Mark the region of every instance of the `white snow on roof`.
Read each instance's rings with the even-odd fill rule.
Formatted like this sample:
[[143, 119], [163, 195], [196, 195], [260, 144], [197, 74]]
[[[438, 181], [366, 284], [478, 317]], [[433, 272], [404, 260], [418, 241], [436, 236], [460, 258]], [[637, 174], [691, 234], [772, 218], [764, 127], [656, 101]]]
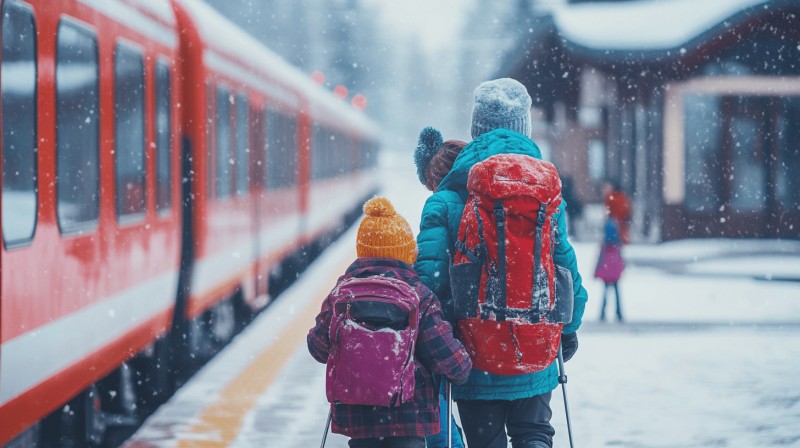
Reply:
[[554, 9], [553, 14], [557, 26], [564, 37], [575, 43], [589, 48], [605, 50], [663, 50], [677, 48], [703, 32], [722, 22], [734, 14], [746, 8], [765, 3], [767, 0], [648, 0], [628, 2], [584, 4], [567, 6]]
[[[177, 42], [174, 29], [175, 19], [169, 0], [130, 0], [126, 2], [118, 0], [79, 0], [79, 1], [106, 16], [165, 44], [170, 47], [174, 47]], [[147, 11], [153, 18], [142, 12]], [[153, 17], [159, 19], [154, 21]]]
[[[198, 0], [180, 0], [180, 4], [184, 5], [197, 25], [202, 38], [209, 46], [225, 56], [232, 56], [255, 67], [260, 73], [253, 73], [258, 76], [269, 76], [274, 84], [280, 84], [282, 88], [310, 99], [312, 115], [323, 114], [329, 119], [337, 117], [342, 125], [354, 127], [373, 137], [377, 137], [378, 127], [362, 113], [357, 111], [348, 104], [336, 98], [331, 93], [312, 81], [310, 76], [287, 62], [278, 55], [271, 51], [255, 38], [241, 29], [210, 6]], [[239, 70], [246, 70], [246, 67], [238, 67]]]
[[169, 24], [175, 24], [175, 18], [170, 1], [166, 0], [128, 0], [128, 2], [136, 5], [136, 7], [148, 11], [155, 16]]

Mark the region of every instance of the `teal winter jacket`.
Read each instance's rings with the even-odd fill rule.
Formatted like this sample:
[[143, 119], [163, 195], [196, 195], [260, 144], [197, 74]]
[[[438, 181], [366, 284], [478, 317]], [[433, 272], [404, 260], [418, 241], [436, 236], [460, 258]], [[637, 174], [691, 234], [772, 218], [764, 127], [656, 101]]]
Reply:
[[[443, 303], [450, 303], [449, 270], [461, 217], [468, 194], [466, 187], [469, 170], [477, 163], [497, 154], [522, 154], [541, 159], [540, 151], [534, 142], [524, 135], [505, 129], [497, 129], [481, 135], [466, 146], [456, 159], [451, 170], [439, 185], [437, 191], [427, 200], [423, 209], [419, 234], [417, 239], [419, 254], [414, 267], [425, 284], [434, 291]], [[555, 362], [543, 371], [517, 375], [494, 375], [473, 368], [466, 385], [453, 386], [454, 399], [474, 399], [487, 400], [496, 399], [511, 400], [530, 397], [551, 391], [557, 387], [557, 367]], [[556, 213], [558, 238], [554, 254], [555, 263], [568, 268], [572, 272], [574, 291], [574, 306], [572, 322], [564, 327], [563, 334], [575, 333], [580, 326], [588, 295], [582, 284], [582, 279], [578, 271], [575, 253], [567, 238], [566, 220], [564, 215], [565, 201]]]

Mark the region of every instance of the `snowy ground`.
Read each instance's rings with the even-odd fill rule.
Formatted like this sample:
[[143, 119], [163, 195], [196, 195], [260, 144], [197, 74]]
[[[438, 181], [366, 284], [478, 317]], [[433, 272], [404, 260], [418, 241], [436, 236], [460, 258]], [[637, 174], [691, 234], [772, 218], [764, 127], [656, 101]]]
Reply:
[[[794, 243], [754, 241], [740, 243], [700, 240], [662, 245], [626, 247], [632, 261], [620, 285], [626, 323], [598, 322], [602, 284], [591, 278], [598, 245], [586, 242], [574, 244], [590, 298], [580, 333], [580, 348], [575, 358], [565, 365], [569, 376], [568, 393], [576, 447], [800, 447], [800, 281], [777, 281], [800, 277], [800, 251]], [[223, 353], [170, 402], [172, 407], [156, 414], [138, 434], [136, 446], [175, 446], [171, 441], [195, 422], [192, 412], [217, 396], [212, 383], [223, 381], [225, 373], [254, 358], [246, 352], [269, 342], [294, 312], [322, 300], [311, 293], [332, 286], [334, 271], [345, 266], [354, 249], [354, 234], [350, 231], [330, 248], [316, 266], [234, 342], [229, 353]], [[327, 414], [324, 392], [324, 366], [313, 361], [301, 342], [243, 420], [233, 447], [318, 447]], [[401, 159], [388, 158], [385, 194], [416, 230], [426, 191], [417, 183], [410, 155]], [[560, 389], [553, 396], [555, 447], [569, 447]], [[334, 435], [328, 437], [328, 447], [346, 448], [345, 438]], [[213, 439], [217, 435], [196, 433], [187, 436], [197, 440]], [[610, 303], [607, 316], [614, 316]]]

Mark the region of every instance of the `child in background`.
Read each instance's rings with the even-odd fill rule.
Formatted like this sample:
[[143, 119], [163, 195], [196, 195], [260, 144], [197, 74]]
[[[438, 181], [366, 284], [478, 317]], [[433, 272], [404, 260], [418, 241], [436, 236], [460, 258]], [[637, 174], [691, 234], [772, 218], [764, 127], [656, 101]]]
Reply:
[[621, 308], [621, 300], [619, 292], [618, 283], [625, 266], [621, 252], [623, 241], [619, 225], [613, 217], [609, 216], [604, 226], [604, 240], [601, 246], [600, 252], [594, 276], [604, 282], [603, 296], [601, 308], [600, 321], [605, 321], [605, 312], [608, 290], [613, 287], [616, 300], [616, 314], [618, 321], [622, 322], [623, 318]]
[[602, 188], [603, 199], [606, 211], [611, 219], [615, 220], [621, 244], [627, 244], [629, 241], [629, 226], [632, 214], [631, 200], [623, 190], [618, 182], [612, 179], [608, 179], [604, 181]]
[[[440, 432], [440, 417], [438, 396], [432, 374], [440, 374], [457, 384], [465, 381], [471, 369], [471, 361], [464, 347], [453, 337], [451, 325], [444, 320], [439, 300], [420, 280], [412, 267], [417, 255], [417, 247], [411, 228], [405, 219], [396, 213], [390, 201], [378, 196], [367, 202], [364, 207], [365, 216], [358, 229], [357, 244], [358, 259], [352, 263], [325, 301], [307, 338], [309, 351], [318, 362], [327, 363], [333, 346], [329, 333], [333, 314], [332, 297], [342, 283], [355, 278], [385, 277], [399, 280], [412, 287], [419, 299], [419, 322], [414, 352], [415, 384], [413, 400], [394, 406], [381, 406], [331, 403], [333, 432], [351, 437], [349, 447], [385, 447], [422, 448], [426, 446], [425, 437]], [[364, 370], [372, 368], [365, 364]]]

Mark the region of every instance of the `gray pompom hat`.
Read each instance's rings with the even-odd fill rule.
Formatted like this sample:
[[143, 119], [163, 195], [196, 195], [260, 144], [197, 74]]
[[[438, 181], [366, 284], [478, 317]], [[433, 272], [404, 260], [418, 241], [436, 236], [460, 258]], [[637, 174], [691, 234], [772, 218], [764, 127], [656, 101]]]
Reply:
[[481, 83], [474, 91], [474, 102], [472, 116], [471, 134], [473, 139], [486, 132], [499, 128], [505, 128], [530, 137], [531, 129], [531, 117], [530, 112], [532, 101], [524, 85], [512, 78], [501, 78]]

